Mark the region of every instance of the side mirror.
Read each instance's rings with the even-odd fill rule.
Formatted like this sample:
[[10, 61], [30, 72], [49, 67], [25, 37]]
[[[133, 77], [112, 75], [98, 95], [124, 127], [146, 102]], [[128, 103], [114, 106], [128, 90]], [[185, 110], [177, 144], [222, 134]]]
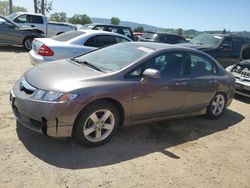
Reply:
[[6, 25], [10, 28], [13, 28], [13, 30], [16, 26], [11, 23], [7, 22], [6, 21]]
[[143, 76], [141, 80], [142, 85], [143, 84], [145, 83], [150, 79], [159, 79], [161, 76], [161, 74], [159, 70], [148, 68], [150, 69], [146, 69], [143, 73], [142, 76]]
[[231, 44], [222, 44], [220, 48], [225, 51], [231, 50], [232, 46]]

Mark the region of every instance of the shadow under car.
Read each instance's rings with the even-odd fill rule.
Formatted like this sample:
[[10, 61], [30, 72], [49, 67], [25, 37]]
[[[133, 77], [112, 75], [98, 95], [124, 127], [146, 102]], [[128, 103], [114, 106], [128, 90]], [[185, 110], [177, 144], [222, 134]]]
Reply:
[[27, 129], [17, 123], [17, 133], [19, 138], [29, 152], [45, 162], [57, 167], [69, 169], [78, 169], [98, 167], [114, 164], [129, 160], [155, 152], [160, 152], [169, 157], [176, 159], [182, 158], [166, 150], [168, 148], [204, 137], [220, 131], [222, 131], [238, 123], [244, 119], [244, 116], [236, 112], [227, 109], [220, 119], [210, 120], [203, 116], [159, 122], [145, 125], [131, 126], [125, 127], [118, 131], [112, 140], [106, 144], [95, 148], [87, 148], [80, 145], [72, 139], [60, 140], [47, 137], [34, 132]]

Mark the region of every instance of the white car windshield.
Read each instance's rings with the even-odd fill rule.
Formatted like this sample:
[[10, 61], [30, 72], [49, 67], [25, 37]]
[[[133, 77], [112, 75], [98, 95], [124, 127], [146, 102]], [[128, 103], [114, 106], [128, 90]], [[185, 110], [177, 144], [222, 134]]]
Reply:
[[145, 47], [138, 45], [134, 43], [122, 43], [114, 45], [104, 48], [103, 48], [81, 56], [75, 59], [80, 62], [88, 62], [88, 64], [91, 64], [100, 69], [106, 72], [112, 72], [117, 71], [129, 65], [133, 62], [141, 58], [154, 51], [154, 50], [147, 47]]
[[6, 16], [9, 20], [13, 20], [19, 15], [17, 13], [12, 13], [14, 14], [11, 14], [7, 16]]

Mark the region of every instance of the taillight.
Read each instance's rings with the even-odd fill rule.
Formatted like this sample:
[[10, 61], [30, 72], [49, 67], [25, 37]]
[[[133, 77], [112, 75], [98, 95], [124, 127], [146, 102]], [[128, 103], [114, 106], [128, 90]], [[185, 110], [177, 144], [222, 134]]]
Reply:
[[38, 53], [39, 55], [44, 56], [53, 56], [54, 54], [54, 53], [49, 47], [44, 44], [39, 48]]

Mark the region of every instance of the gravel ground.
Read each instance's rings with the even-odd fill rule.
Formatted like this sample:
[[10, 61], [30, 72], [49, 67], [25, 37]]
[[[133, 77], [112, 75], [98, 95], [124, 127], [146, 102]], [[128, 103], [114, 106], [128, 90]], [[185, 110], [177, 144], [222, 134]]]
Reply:
[[198, 117], [167, 121], [164, 122], [123, 128], [118, 133], [110, 142], [100, 147], [94, 148], [82, 147], [72, 139], [58, 140], [46, 137], [26, 129], [17, 123], [11, 111], [8, 94], [14, 83], [31, 65], [26, 51], [17, 47], [0, 47], [0, 118], [0, 187], [77, 187], [204, 187], [250, 187], [250, 102], [241, 98], [236, 99], [219, 120], [209, 120], [204, 117]]

